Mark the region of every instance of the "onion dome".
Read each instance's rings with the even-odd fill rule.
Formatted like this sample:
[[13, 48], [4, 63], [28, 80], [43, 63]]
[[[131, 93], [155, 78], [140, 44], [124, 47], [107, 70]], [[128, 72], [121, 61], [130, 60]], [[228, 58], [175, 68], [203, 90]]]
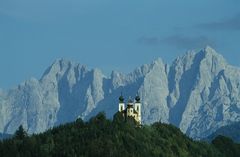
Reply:
[[135, 98], [136, 102], [140, 102], [140, 97], [137, 95]]
[[124, 97], [121, 95], [119, 98], [119, 102], [122, 103], [124, 102]]

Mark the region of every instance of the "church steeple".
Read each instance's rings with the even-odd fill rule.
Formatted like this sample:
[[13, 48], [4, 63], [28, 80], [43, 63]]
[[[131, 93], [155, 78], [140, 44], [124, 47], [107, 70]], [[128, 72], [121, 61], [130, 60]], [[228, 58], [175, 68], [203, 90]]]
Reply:
[[137, 116], [139, 120], [140, 125], [141, 123], [141, 104], [140, 99], [141, 101], [139, 94], [137, 94], [135, 98], [135, 110], [137, 111], [138, 115]]
[[119, 102], [122, 103], [124, 102], [124, 97], [122, 96], [122, 92], [121, 95], [119, 98]]
[[136, 102], [139, 103], [140, 103], [140, 98], [138, 94], [137, 95], [135, 98]]
[[119, 98], [119, 112], [123, 112], [121, 111], [125, 110], [124, 98], [121, 92], [121, 96]]

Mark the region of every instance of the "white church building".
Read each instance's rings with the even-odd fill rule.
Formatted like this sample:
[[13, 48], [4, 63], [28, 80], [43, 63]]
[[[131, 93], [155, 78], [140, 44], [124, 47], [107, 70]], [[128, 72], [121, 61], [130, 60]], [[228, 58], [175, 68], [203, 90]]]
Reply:
[[123, 114], [124, 118], [131, 117], [133, 117], [137, 123], [138, 122], [141, 126], [141, 106], [140, 97], [138, 96], [135, 97], [135, 101], [131, 100], [131, 99], [130, 97], [126, 105], [124, 102], [124, 97], [121, 95], [119, 98], [119, 112]]

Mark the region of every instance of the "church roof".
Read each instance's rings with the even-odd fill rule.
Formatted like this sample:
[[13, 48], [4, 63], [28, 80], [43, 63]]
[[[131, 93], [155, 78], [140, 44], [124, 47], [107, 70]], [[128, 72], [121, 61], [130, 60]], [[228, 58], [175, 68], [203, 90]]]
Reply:
[[133, 100], [130, 98], [129, 97], [128, 103], [133, 103]]

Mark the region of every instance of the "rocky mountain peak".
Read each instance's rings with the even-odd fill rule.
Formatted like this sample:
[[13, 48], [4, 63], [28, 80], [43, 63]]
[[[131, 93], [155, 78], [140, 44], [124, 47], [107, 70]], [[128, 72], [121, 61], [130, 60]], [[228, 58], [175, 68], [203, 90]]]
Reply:
[[203, 49], [201, 50], [204, 52], [215, 56], [219, 56], [220, 54], [216, 52], [217, 51], [210, 46], [208, 45]]
[[162, 58], [156, 58], [158, 59], [154, 60], [152, 64], [163, 65], [165, 65], [164, 60], [163, 62]]
[[213, 62], [213, 64], [219, 64], [224, 65], [222, 64], [227, 64], [226, 61], [222, 55], [216, 52], [216, 50], [215, 50], [209, 46], [206, 46], [205, 48], [200, 51], [195, 55], [197, 55], [202, 56], [200, 57], [204, 60], [205, 59], [210, 61], [208, 62]]

